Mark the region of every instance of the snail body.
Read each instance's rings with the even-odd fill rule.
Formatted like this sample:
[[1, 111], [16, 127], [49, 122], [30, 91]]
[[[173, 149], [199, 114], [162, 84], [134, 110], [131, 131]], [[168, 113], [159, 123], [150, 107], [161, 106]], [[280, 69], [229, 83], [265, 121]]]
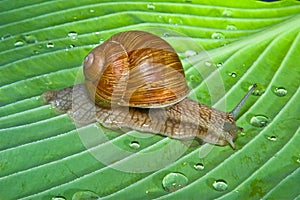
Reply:
[[144, 132], [159, 134], [177, 139], [191, 139], [196, 137], [206, 142], [219, 145], [225, 145], [229, 144], [234, 148], [233, 140], [237, 137], [237, 131], [242, 129], [236, 125], [234, 118], [241, 106], [252, 92], [255, 85], [232, 112], [223, 112], [199, 103], [187, 98], [189, 90], [186, 83], [182, 66], [179, 57], [171, 46], [165, 41], [159, 37], [149, 33], [140, 31], [127, 31], [115, 35], [91, 51], [85, 58], [84, 67], [85, 83], [57, 91], [51, 91], [44, 93], [45, 102], [51, 102], [60, 112], [68, 112], [75, 122], [86, 124], [96, 121], [109, 128], [128, 128]]

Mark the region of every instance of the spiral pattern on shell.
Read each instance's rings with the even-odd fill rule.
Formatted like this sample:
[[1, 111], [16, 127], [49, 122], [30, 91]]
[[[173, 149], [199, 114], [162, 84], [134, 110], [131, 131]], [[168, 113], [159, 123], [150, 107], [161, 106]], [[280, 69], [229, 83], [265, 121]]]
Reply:
[[180, 101], [186, 97], [189, 90], [187, 86], [182, 65], [178, 56], [173, 48], [163, 39], [155, 35], [141, 31], [129, 31], [116, 34], [94, 49], [86, 56], [84, 64], [85, 83], [89, 91], [90, 96], [97, 104], [108, 105], [115, 104], [119, 106], [125, 106], [146, 108], [157, 107], [162, 107], [173, 104]]

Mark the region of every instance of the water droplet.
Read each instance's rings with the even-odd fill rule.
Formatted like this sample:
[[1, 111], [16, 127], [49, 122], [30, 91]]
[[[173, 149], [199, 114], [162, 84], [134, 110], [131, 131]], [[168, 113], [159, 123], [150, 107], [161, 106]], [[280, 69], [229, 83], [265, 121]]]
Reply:
[[233, 15], [233, 11], [229, 9], [225, 9], [222, 13], [222, 16], [225, 17], [232, 17]]
[[155, 5], [152, 3], [148, 3], [147, 6], [148, 9], [151, 10], [155, 10]]
[[277, 140], [276, 136], [268, 136], [267, 139], [271, 141], [276, 141]]
[[189, 57], [194, 56], [198, 53], [193, 50], [186, 50], [184, 54], [186, 56], [184, 57]]
[[38, 54], [41, 53], [37, 50], [34, 50], [33, 53], [34, 54]]
[[221, 68], [223, 65], [222, 61], [221, 63], [217, 63], [217, 65], [215, 65], [219, 68]]
[[211, 37], [212, 39], [216, 39], [220, 40], [225, 39], [225, 35], [221, 32], [215, 32], [213, 33], [212, 33]]
[[133, 141], [128, 145], [133, 149], [139, 149], [140, 147], [140, 146], [139, 142], [135, 141]]
[[195, 82], [200, 82], [200, 78], [196, 75], [192, 74], [194, 75], [190, 75], [189, 77], [190, 81]]
[[163, 33], [162, 37], [166, 37], [164, 38], [170, 37], [170, 34], [168, 32], [164, 32], [166, 33]]
[[71, 44], [65, 48], [65, 51], [69, 51], [69, 49], [71, 49], [75, 47], [75, 45]]
[[90, 13], [94, 13], [95, 12], [94, 9], [90, 9], [89, 11]]
[[209, 61], [205, 61], [204, 64], [205, 66], [209, 67], [213, 66], [213, 63]]
[[227, 41], [223, 41], [225, 42], [221, 42], [223, 43], [219, 46], [226, 46], [231, 43]]
[[23, 38], [25, 42], [30, 44], [35, 43], [37, 43], [37, 38], [33, 35], [26, 35], [24, 36], [23, 37]]
[[295, 161], [298, 163], [300, 163], [300, 158], [299, 158]]
[[213, 184], [213, 188], [218, 191], [223, 191], [227, 190], [228, 186], [226, 182], [227, 181], [221, 180], [216, 180]]
[[183, 21], [181, 19], [177, 18], [169, 18], [168, 23], [176, 26], [179, 24], [183, 24]]
[[186, 186], [188, 182], [188, 178], [184, 175], [180, 173], [177, 173], [173, 172], [168, 174], [163, 178], [162, 183], [162, 184], [164, 188], [167, 192], [173, 192], [177, 190]]
[[275, 88], [274, 92], [277, 96], [282, 97], [287, 95], [287, 91], [286, 88], [282, 87], [278, 87], [276, 88]]
[[74, 40], [76, 40], [78, 35], [78, 33], [74, 31], [71, 31], [68, 33], [68, 37]]
[[204, 169], [204, 165], [202, 163], [198, 163], [194, 165], [194, 168], [197, 170], [203, 170]]
[[52, 197], [51, 200], [66, 200], [66, 198], [62, 196], [54, 196], [56, 197]]
[[240, 134], [241, 136], [245, 136], [247, 134], [245, 132], [241, 131]]
[[91, 200], [95, 199], [96, 200], [101, 198], [95, 193], [90, 191], [79, 191], [73, 194], [75, 195], [72, 196], [72, 200]]
[[250, 124], [256, 127], [264, 127], [268, 125], [266, 124], [268, 124], [270, 120], [265, 116], [261, 115], [255, 115], [257, 116], [253, 116], [250, 120]]
[[236, 78], [237, 76], [238, 75], [234, 72], [230, 72], [232, 73], [227, 74], [233, 78]]
[[49, 41], [46, 45], [47, 48], [54, 48], [54, 43], [50, 42]]
[[25, 45], [23, 44], [25, 44], [23, 40], [19, 40], [15, 42], [14, 45], [16, 47], [20, 47]]
[[[253, 95], [257, 96], [261, 96], [265, 91], [265, 90], [264, 86], [260, 84], [256, 84], [257, 86], [252, 93]], [[249, 90], [253, 87], [251, 86], [253, 85], [249, 86], [248, 90]]]
[[226, 29], [232, 31], [237, 30], [237, 27], [236, 26], [232, 24], [228, 24], [226, 27]]
[[9, 38], [13, 36], [10, 34], [6, 34], [2, 36], [1, 39], [2, 40], [8, 39]]
[[183, 161], [182, 166], [187, 166], [188, 162], [184, 162]]

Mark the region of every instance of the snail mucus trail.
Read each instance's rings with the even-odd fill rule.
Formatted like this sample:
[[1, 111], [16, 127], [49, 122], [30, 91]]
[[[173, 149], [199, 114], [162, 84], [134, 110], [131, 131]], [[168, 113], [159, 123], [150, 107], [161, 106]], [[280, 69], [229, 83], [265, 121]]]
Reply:
[[144, 132], [159, 134], [181, 140], [197, 138], [209, 143], [223, 146], [228, 144], [235, 148], [233, 141], [237, 136], [237, 132], [243, 129], [235, 125], [234, 119], [243, 104], [253, 91], [256, 85], [252, 87], [238, 105], [230, 112], [220, 111], [187, 98], [189, 90], [185, 78], [181, 62], [174, 49], [165, 41], [159, 37], [143, 31], [129, 31], [116, 34], [100, 45], [95, 48], [86, 56], [83, 69], [85, 77], [85, 83], [55, 91], [49, 91], [43, 94], [45, 101], [51, 104], [62, 113], [68, 113], [76, 124], [89, 124], [97, 121], [105, 127], [114, 128], [127, 128]]

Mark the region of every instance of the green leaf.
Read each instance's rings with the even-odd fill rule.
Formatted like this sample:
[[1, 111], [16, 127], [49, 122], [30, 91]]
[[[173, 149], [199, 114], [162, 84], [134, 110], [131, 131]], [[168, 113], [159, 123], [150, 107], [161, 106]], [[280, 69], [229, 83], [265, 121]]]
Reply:
[[[28, 1], [4, 0], [0, 2], [0, 56], [0, 199], [50, 199], [56, 197], [71, 199], [87, 198], [121, 199], [299, 199], [300, 157], [300, 119], [299, 114], [300, 86], [300, 2], [295, 0], [269, 2], [249, 0], [235, 2], [227, 0], [207, 1], [188, 0], [150, 1], [50, 1], [32, 0]], [[67, 87], [82, 81], [82, 61], [91, 49], [117, 32], [135, 29], [149, 31], [159, 35], [172, 44], [182, 60], [188, 84], [191, 88], [190, 98], [224, 111], [229, 111], [236, 105], [252, 84], [257, 83], [258, 87], [239, 114], [237, 122], [244, 130], [235, 141], [236, 149], [205, 144], [201, 145], [194, 141], [183, 142], [161, 136], [133, 131], [123, 134], [119, 131], [107, 129], [94, 124], [80, 128], [76, 127], [68, 115], [59, 113], [44, 103], [40, 95], [49, 90]]]

